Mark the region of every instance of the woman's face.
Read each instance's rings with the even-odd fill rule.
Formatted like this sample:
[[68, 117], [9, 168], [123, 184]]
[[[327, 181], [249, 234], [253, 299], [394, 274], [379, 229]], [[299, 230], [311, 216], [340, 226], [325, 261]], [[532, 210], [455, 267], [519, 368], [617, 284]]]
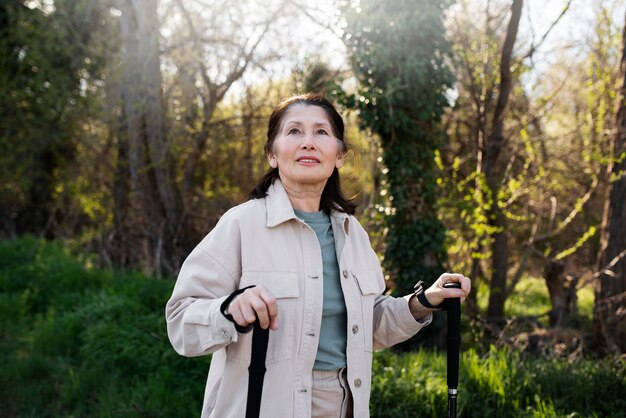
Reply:
[[334, 135], [328, 115], [323, 108], [314, 105], [294, 104], [285, 114], [281, 123], [281, 127], [273, 143], [272, 152], [268, 154], [268, 160], [273, 168], [278, 167], [281, 180], [289, 189], [304, 188], [308, 190], [317, 189], [322, 190], [335, 168], [340, 168], [344, 161], [344, 156], [340, 142]]

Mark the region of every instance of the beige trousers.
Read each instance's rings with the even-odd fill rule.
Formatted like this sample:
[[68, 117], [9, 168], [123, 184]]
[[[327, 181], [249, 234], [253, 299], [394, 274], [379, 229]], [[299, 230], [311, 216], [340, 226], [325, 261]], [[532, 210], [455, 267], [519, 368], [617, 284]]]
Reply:
[[347, 372], [345, 367], [337, 371], [329, 371], [313, 370], [312, 381], [312, 418], [353, 418], [353, 412], [351, 392], [347, 383]]

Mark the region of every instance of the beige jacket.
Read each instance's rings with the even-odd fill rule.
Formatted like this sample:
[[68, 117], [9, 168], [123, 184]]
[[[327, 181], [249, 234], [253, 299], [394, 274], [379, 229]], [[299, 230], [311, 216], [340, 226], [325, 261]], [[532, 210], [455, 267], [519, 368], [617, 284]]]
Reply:
[[[252, 333], [238, 334], [233, 324], [220, 313], [220, 304], [236, 289], [254, 284], [266, 287], [279, 302], [278, 330], [270, 332], [260, 416], [266, 418], [311, 417], [311, 377], [318, 344], [323, 303], [322, 262], [320, 247], [315, 232], [296, 217], [282, 185], [278, 179], [269, 189], [267, 198], [252, 200], [231, 209], [220, 220], [216, 226], [189, 255], [182, 267], [171, 298], [166, 305], [167, 330], [171, 343], [179, 355], [198, 356], [213, 353], [202, 411], [202, 418], [244, 418], [245, 412]], [[372, 350], [388, 347], [409, 338], [430, 322], [431, 314], [417, 322], [408, 309], [408, 298], [396, 298], [382, 295], [385, 287], [379, 260], [370, 245], [367, 233], [353, 216], [334, 211], [331, 216], [348, 319], [347, 360], [348, 379], [354, 400], [354, 417], [369, 417]]]

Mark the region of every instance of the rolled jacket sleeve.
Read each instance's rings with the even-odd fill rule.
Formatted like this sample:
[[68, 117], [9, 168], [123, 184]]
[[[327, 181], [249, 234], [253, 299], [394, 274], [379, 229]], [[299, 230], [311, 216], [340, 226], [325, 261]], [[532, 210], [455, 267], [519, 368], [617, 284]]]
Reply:
[[381, 294], [385, 287], [381, 266], [376, 255], [372, 250], [376, 266], [377, 276], [381, 289], [381, 293], [376, 299], [374, 306], [374, 315], [373, 349], [376, 350], [390, 347], [394, 345], [410, 338], [416, 334], [424, 327], [430, 324], [432, 320], [432, 312], [416, 320], [410, 311], [409, 306], [409, 300], [412, 295], [408, 295], [404, 297], [394, 297]]
[[240, 273], [238, 277], [218, 260], [224, 260], [222, 256], [218, 257], [213, 255], [209, 252], [214, 237], [208, 236], [199, 246], [195, 248], [185, 261], [180, 271], [171, 297], [166, 306], [166, 319], [168, 336], [173, 347], [180, 354], [186, 356], [198, 356], [213, 352], [222, 348], [238, 339], [238, 334], [233, 323], [226, 319], [220, 311], [221, 304], [228, 296], [238, 288]]
[[374, 350], [386, 348], [406, 340], [413, 336], [432, 321], [432, 314], [428, 314], [418, 320], [414, 318], [410, 311], [408, 303], [408, 296], [396, 298], [389, 296], [382, 295], [377, 298], [374, 310], [374, 337], [373, 346]]

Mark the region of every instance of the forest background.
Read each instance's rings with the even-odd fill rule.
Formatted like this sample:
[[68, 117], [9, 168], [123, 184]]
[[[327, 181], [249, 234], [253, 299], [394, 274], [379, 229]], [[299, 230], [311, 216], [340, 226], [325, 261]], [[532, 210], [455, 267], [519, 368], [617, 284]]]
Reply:
[[[623, 416], [626, 369], [626, 116], [624, 104], [626, 3], [622, 0], [510, 0], [320, 1], [104, 0], [10, 0], [0, 4], [0, 308], [3, 377], [0, 407], [3, 416], [180, 416], [197, 415], [208, 362], [175, 358], [164, 334], [162, 310], [182, 261], [229, 207], [244, 201], [255, 181], [268, 168], [263, 152], [268, 115], [281, 98], [307, 91], [321, 92], [337, 102], [347, 122], [347, 140], [352, 148], [342, 174], [344, 187], [360, 206], [357, 213], [383, 263], [390, 293], [406, 294], [417, 279], [433, 280], [446, 269], [471, 276], [474, 290], [464, 307], [462, 380], [472, 394], [459, 401], [463, 416]], [[440, 349], [445, 347], [440, 316], [436, 325], [395, 352], [377, 353], [372, 400], [373, 416], [440, 416], [445, 409]]]

